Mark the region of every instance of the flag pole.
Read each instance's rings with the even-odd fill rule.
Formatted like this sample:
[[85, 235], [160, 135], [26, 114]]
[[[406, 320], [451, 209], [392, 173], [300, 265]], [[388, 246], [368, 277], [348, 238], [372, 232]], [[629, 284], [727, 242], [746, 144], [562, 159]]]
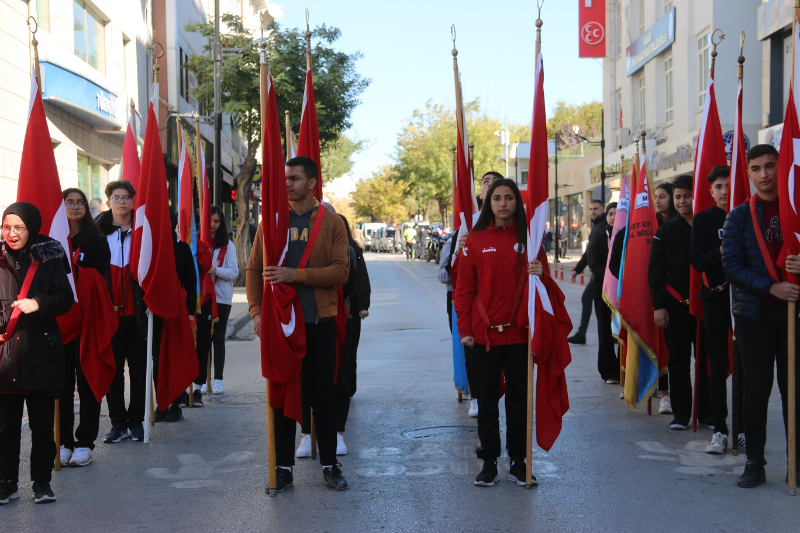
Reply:
[[[197, 185], [201, 225], [204, 215], [204, 199], [205, 189], [203, 176], [204, 174], [200, 155], [201, 149], [200, 118], [199, 114], [194, 114], [195, 130], [196, 131], [195, 150], [196, 177], [195, 181]], [[211, 370], [213, 343], [210, 344], [208, 353], [207, 362], [207, 374], [206, 378], [207, 394], [211, 394], [212, 390], [211, 377]]]
[[[274, 410], [270, 402], [270, 380], [265, 377], [265, 397], [267, 421], [268, 488], [270, 496], [276, 496], [276, 469], [274, 422]], [[262, 37], [259, 43], [260, 59], [260, 97], [261, 119], [261, 130], [262, 144], [264, 141], [265, 123], [267, 111], [268, 87], [268, 82], [267, 78], [268, 74], [266, 44], [266, 40]], [[266, 242], [266, 232], [262, 229], [262, 238], [264, 238], [263, 249], [263, 266], [267, 267]], [[261, 339], [262, 344], [265, 339]]]
[[131, 99], [130, 104], [130, 109], [132, 125], [131, 124], [134, 141], [138, 147], [136, 128], [136, 112], [135, 114], [136, 108], [133, 99]]
[[[453, 193], [451, 199], [453, 207], [453, 226], [455, 226], [455, 222], [457, 215], [455, 206], [456, 190], [456, 152], [457, 148], [455, 144], [451, 146], [452, 158], [452, 187]], [[457, 388], [457, 400], [460, 404], [463, 400], [463, 395], [461, 390]], [[455, 242], [451, 242], [451, 252], [454, 252], [453, 247], [455, 246]]]
[[[183, 137], [183, 133], [181, 125], [181, 117], [176, 115], [176, 130], [178, 142], [179, 157], [182, 159], [183, 155], [181, 152], [181, 144], [187, 148], [187, 156], [188, 158], [188, 146], [186, 146], [186, 139]], [[193, 388], [191, 383], [188, 388], [187, 397], [188, 395], [188, 407], [193, 409]], [[180, 220], [180, 213], [178, 213], [178, 220]], [[190, 210], [193, 214], [193, 205]], [[178, 196], [180, 199], [180, 191], [178, 191]], [[178, 176], [179, 181], [182, 176]], [[190, 170], [191, 168], [191, 162], [190, 164]], [[196, 321], [195, 323], [195, 329], [196, 327]], [[198, 299], [199, 301], [199, 294]]]
[[[638, 359], [639, 351], [639, 346], [629, 329], [626, 345], [626, 354], [625, 375], [631, 373], [634, 377], [638, 376], [639, 368], [639, 363]], [[626, 399], [630, 404], [637, 405], [637, 392], [636, 387], [638, 380], [633, 379], [629, 380], [625, 379], [624, 394]], [[640, 141], [638, 137], [634, 139], [635, 148], [633, 161], [634, 167], [637, 171], [636, 179], [640, 179], [639, 173], [640, 165]], [[630, 198], [633, 200], [637, 185], [634, 181], [633, 173], [631, 173], [630, 194]], [[642, 132], [642, 144], [644, 144], [644, 132]], [[631, 202], [628, 209], [632, 209], [633, 202]]]
[[285, 142], [287, 158], [291, 155], [291, 136], [289, 111], [285, 109]]
[[[788, 493], [792, 496], [796, 495], [796, 413], [795, 408], [796, 386], [795, 373], [796, 359], [795, 343], [796, 313], [796, 301], [789, 301], [787, 307], [787, 415], [788, 475]], [[798, 23], [800, 19], [800, 0], [795, 0], [794, 5], [792, 33], [792, 76], [790, 80], [791, 88], [794, 94], [794, 86], [796, 45], [796, 35]]]
[[[619, 347], [620, 345], [619, 354], [619, 377], [620, 387], [623, 388], [623, 396], [624, 394], [625, 380], [625, 376], [623, 370], [622, 359], [623, 355], [623, 350], [627, 350], [627, 342], [622, 342], [621, 339], [617, 339], [620, 340]], [[620, 187], [621, 187], [625, 177], [624, 175], [625, 169], [625, 156], [624, 154], [620, 156], [620, 175], [621, 173]], [[630, 190], [630, 184], [629, 182], [628, 196], [631, 197]], [[616, 311], [618, 312], [618, 306]], [[611, 253], [611, 250], [608, 251]], [[618, 281], [619, 284], [619, 278]]]

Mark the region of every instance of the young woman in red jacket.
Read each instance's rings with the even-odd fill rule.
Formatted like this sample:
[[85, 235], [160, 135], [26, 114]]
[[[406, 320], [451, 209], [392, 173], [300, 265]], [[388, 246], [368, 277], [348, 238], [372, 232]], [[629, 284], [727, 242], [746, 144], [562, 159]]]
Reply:
[[481, 445], [477, 456], [485, 462], [475, 481], [476, 486], [493, 486], [498, 479], [497, 459], [501, 454], [498, 405], [502, 375], [505, 374], [505, 400], [507, 424], [507, 448], [511, 462], [508, 480], [525, 486], [526, 470], [526, 409], [528, 337], [527, 313], [519, 310], [528, 304], [523, 301], [529, 274], [541, 275], [544, 269], [538, 260], [528, 264], [525, 246], [527, 242], [527, 221], [519, 189], [511, 179], [496, 180], [489, 190], [478, 220], [466, 241], [460, 262], [459, 279], [454, 298], [462, 344], [475, 349], [482, 396], [479, 404], [478, 429]]

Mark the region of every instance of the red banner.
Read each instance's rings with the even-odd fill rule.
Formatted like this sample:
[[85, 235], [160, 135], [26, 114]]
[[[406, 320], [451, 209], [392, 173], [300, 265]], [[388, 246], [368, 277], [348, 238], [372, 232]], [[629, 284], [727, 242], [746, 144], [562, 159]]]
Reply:
[[606, 23], [605, 0], [579, 0], [579, 57], [585, 58], [606, 56]]

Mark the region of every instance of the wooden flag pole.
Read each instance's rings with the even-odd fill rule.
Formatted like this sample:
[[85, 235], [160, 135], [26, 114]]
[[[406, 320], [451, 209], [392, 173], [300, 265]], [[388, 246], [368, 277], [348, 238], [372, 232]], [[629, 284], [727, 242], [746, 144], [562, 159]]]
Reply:
[[[796, 496], [796, 469], [797, 465], [796, 450], [796, 412], [795, 408], [796, 388], [795, 370], [796, 364], [796, 330], [796, 301], [789, 301], [787, 307], [787, 415], [787, 419], [788, 491], [789, 495]], [[797, 51], [795, 47], [797, 26], [800, 21], [800, 0], [794, 0], [794, 14], [792, 30], [792, 76], [790, 82], [794, 92], [794, 73], [795, 58]]]
[[[182, 157], [181, 150], [181, 143], [186, 144], [186, 140], [183, 135], [181, 124], [181, 117], [177, 116], [176, 119], [176, 130], [177, 134], [178, 144], [179, 157], [183, 158]], [[193, 409], [193, 387], [191, 383], [188, 388], [188, 407]], [[180, 197], [180, 189], [178, 192], [178, 197]], [[180, 221], [180, 213], [178, 213], [178, 218]], [[179, 181], [182, 176], [178, 176]], [[187, 156], [188, 154], [188, 146], [187, 148]], [[195, 329], [196, 327], [196, 320], [195, 322]]]
[[[456, 48], [456, 30], [454, 24], [451, 27], [451, 34], [453, 42], [453, 49], [451, 53], [453, 57], [453, 64], [455, 83], [456, 109], [456, 115], [457, 129], [462, 132], [465, 131], [465, 127], [462, 115], [459, 110], [463, 109], [462, 102], [461, 87], [457, 59], [458, 52]], [[457, 181], [457, 164], [456, 160], [457, 146], [451, 145], [452, 155], [452, 172], [453, 194], [453, 224], [455, 226], [457, 214], [455, 210], [455, 204]], [[458, 390], [457, 400], [460, 404], [463, 400], [463, 394], [461, 390]], [[451, 243], [451, 247], [456, 247], [457, 243], [455, 241]], [[457, 138], [458, 143], [463, 142], [463, 139]], [[457, 249], [451, 250], [455, 253]], [[460, 228], [459, 232], [464, 231]], [[413, 249], [412, 251], [412, 259], [413, 257]]]
[[[201, 149], [200, 119], [199, 114], [195, 114], [194, 117], [196, 136], [195, 145], [195, 154], [196, 176], [195, 181], [197, 185], [200, 213], [201, 225], [204, 215], [204, 199], [205, 189], [203, 175], [204, 171], [200, 155]], [[207, 362], [207, 374], [206, 378], [207, 394], [211, 394], [212, 390], [211, 367], [213, 342], [209, 347]]]
[[291, 135], [289, 111], [285, 109], [285, 143], [286, 155], [288, 159], [291, 155]]
[[[272, 497], [276, 496], [276, 466], [274, 423], [274, 410], [270, 402], [270, 380], [265, 377], [265, 398], [267, 421], [267, 425], [268, 485], [267, 490]], [[266, 42], [262, 33], [262, 38], [259, 43], [260, 59], [260, 93], [261, 123], [262, 143], [265, 130], [265, 123], [267, 112], [268, 86], [268, 76]], [[268, 266], [265, 234], [266, 232], [262, 230], [262, 237], [264, 237], [263, 262], [264, 267]], [[263, 338], [260, 342], [264, 342]]]

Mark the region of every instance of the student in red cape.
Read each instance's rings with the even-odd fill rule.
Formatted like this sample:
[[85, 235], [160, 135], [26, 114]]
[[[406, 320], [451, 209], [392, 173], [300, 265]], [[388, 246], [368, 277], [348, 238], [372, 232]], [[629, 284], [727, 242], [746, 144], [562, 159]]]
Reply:
[[481, 444], [477, 454], [484, 466], [475, 481], [475, 486], [492, 486], [499, 479], [497, 461], [501, 453], [498, 403], [500, 395], [501, 372], [505, 375], [506, 384], [505, 399], [507, 426], [507, 445], [510, 461], [509, 480], [524, 485], [526, 476], [526, 409], [528, 338], [528, 324], [519, 322], [521, 306], [528, 306], [524, 298], [529, 274], [541, 275], [544, 269], [538, 259], [528, 265], [525, 246], [527, 241], [527, 225], [523, 202], [517, 186], [511, 179], [495, 180], [489, 189], [478, 220], [467, 238], [461, 255], [454, 300], [461, 342], [474, 350], [475, 361], [480, 379], [481, 400], [478, 406], [478, 431]]

